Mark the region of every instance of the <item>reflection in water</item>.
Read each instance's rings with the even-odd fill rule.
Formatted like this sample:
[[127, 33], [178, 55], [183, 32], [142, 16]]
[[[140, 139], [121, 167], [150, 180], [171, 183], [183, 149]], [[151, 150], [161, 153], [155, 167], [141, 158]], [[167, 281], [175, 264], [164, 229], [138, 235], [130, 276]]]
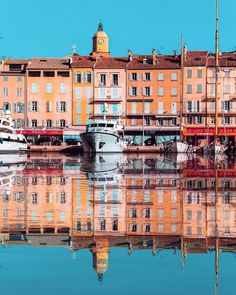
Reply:
[[101, 281], [108, 268], [109, 252], [111, 248], [126, 248], [129, 255], [136, 250], [149, 249], [155, 255], [162, 250], [172, 249], [174, 253], [180, 251], [180, 264], [183, 270], [188, 254], [215, 252], [215, 282], [218, 290], [218, 272], [219, 252], [236, 252], [236, 234], [235, 215], [236, 201], [235, 195], [236, 187], [236, 177], [235, 162], [222, 159], [212, 160], [199, 157], [188, 158], [178, 157], [166, 157], [152, 154], [142, 155], [135, 155], [106, 154], [102, 155], [86, 155], [82, 157], [69, 157], [58, 155], [32, 155], [28, 158], [9, 158], [7, 163], [4, 159], [0, 160], [0, 229], [2, 245], [65, 246], [73, 252], [84, 249], [90, 249], [93, 259], [93, 267]]

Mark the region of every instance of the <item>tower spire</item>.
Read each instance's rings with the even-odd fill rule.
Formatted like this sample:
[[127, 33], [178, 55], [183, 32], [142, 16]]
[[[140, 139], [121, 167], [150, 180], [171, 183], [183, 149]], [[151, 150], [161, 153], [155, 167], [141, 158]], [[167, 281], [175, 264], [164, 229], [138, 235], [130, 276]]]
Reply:
[[101, 21], [98, 25], [98, 31], [103, 31], [103, 25]]

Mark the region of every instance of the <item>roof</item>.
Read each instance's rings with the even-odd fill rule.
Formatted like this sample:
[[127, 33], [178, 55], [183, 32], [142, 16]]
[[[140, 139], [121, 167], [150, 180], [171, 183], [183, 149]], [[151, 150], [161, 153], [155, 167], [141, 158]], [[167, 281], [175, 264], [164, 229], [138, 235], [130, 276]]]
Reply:
[[95, 65], [96, 61], [96, 58], [94, 58], [91, 56], [83, 56], [75, 54], [72, 57], [72, 62], [71, 67], [74, 68], [78, 67], [91, 68]]
[[29, 62], [27, 68], [28, 70], [32, 70], [33, 69], [35, 70], [40, 69], [38, 70], [42, 69], [55, 70], [53, 69], [68, 70], [69, 68], [70, 62], [68, 58], [32, 58]]
[[188, 67], [189, 66], [206, 66], [208, 61], [208, 51], [186, 51], [186, 53], [184, 55], [184, 66]]
[[95, 67], [95, 69], [99, 68], [100, 69], [105, 69], [109, 68], [118, 69], [125, 69], [127, 67], [128, 63], [128, 58], [126, 57], [112, 57], [108, 58], [102, 57], [104, 58], [99, 59]]
[[153, 62], [153, 55], [133, 55], [132, 59], [133, 60], [128, 63], [127, 69], [141, 69], [139, 70], [146, 69], [169, 69], [175, 69], [180, 68], [180, 59], [181, 61], [180, 55], [156, 55], [156, 62]]
[[7, 60], [3, 60], [4, 64], [6, 65], [17, 64], [21, 64], [19, 65], [23, 64], [27, 64], [29, 61], [28, 59], [5, 59]]

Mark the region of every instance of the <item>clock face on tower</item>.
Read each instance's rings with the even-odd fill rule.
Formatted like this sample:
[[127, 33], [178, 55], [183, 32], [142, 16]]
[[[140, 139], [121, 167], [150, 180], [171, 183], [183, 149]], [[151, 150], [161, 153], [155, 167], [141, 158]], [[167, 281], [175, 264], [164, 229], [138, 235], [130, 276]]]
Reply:
[[103, 44], [104, 42], [104, 40], [103, 39], [99, 39], [98, 42], [99, 44]]

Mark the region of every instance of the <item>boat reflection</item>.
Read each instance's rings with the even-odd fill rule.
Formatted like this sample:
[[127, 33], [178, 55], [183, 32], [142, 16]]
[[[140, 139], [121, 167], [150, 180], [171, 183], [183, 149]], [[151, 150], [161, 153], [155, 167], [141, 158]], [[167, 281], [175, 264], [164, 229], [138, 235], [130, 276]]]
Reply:
[[236, 252], [236, 227], [235, 223], [236, 205], [236, 169], [234, 161], [217, 163], [211, 160], [198, 157], [188, 158], [184, 161], [152, 154], [142, 155], [122, 155], [118, 154], [77, 157], [69, 157], [56, 155], [34, 155], [29, 157], [26, 162], [20, 161], [16, 164], [2, 162], [0, 166], [0, 188], [1, 192], [0, 205], [0, 228], [1, 240], [3, 244], [21, 244], [43, 246], [64, 246], [73, 251], [78, 251], [82, 249], [90, 249], [93, 257], [93, 266], [101, 281], [108, 266], [110, 248], [117, 247], [127, 248], [128, 255], [137, 250], [149, 249], [151, 254], [155, 255], [157, 251], [172, 249], [174, 253], [180, 250], [182, 267], [189, 253], [208, 253], [215, 249], [219, 252]]

